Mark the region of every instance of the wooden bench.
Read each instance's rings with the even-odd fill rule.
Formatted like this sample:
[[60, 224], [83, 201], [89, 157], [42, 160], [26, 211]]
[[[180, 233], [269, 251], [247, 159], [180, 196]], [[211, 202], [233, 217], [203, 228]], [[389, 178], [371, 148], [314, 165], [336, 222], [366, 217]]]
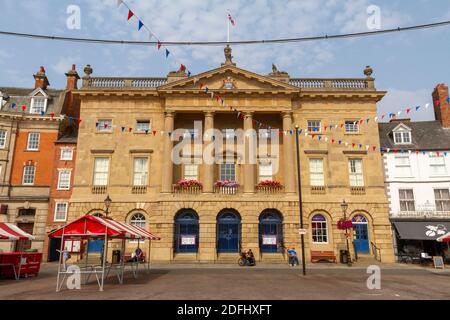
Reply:
[[312, 263], [322, 261], [331, 261], [335, 263], [337, 263], [336, 255], [335, 255], [333, 251], [311, 251], [311, 261]]

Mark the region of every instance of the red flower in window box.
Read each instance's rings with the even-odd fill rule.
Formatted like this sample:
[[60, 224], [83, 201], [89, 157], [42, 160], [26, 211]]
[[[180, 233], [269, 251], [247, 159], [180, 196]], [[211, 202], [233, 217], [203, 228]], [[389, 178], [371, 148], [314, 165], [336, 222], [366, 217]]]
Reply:
[[194, 187], [198, 187], [202, 188], [202, 183], [196, 180], [186, 179], [181, 179], [183, 180], [179, 180], [176, 184], [176, 186], [181, 188]]
[[258, 183], [258, 186], [265, 186], [275, 188], [282, 188], [282, 184], [278, 181], [272, 180], [263, 180]]
[[224, 180], [222, 181], [218, 181], [213, 185], [216, 187], [239, 187], [239, 183], [233, 180]]

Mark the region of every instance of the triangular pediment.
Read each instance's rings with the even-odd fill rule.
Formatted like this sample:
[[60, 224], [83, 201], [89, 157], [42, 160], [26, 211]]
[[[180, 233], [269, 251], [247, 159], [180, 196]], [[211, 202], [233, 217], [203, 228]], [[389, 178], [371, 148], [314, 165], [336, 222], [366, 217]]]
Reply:
[[277, 80], [242, 69], [239, 68], [233, 65], [223, 65], [225, 66], [196, 75], [171, 82], [159, 87], [159, 90], [199, 90], [201, 85], [202, 89], [207, 88], [211, 90], [221, 90], [233, 92], [236, 91], [251, 91], [255, 90], [264, 91], [298, 91], [299, 89], [287, 83]]

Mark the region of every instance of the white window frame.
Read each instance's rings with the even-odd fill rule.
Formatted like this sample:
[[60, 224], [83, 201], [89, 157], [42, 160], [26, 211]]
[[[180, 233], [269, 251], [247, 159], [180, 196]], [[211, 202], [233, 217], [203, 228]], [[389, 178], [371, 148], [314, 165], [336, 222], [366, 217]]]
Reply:
[[[147, 119], [140, 119], [136, 120], [136, 132], [141, 133], [150, 132], [151, 130], [151, 121]], [[139, 128], [139, 124], [143, 124], [144, 123], [148, 123], [148, 128], [146, 129]]]
[[[227, 180], [236, 181], [236, 165], [233, 163], [224, 163], [220, 165], [220, 173], [219, 171], [221, 181]], [[222, 177], [229, 175], [230, 174], [231, 176], [231, 169], [227, 169], [228, 166], [232, 166], [234, 167], [233, 172], [234, 170], [234, 179], [225, 179]], [[224, 171], [223, 169], [224, 167]], [[223, 175], [224, 173], [224, 176]]]
[[[398, 155], [394, 157], [394, 163], [396, 170], [396, 175], [400, 177], [411, 177], [412, 175], [412, 170], [411, 163], [409, 155]], [[408, 164], [404, 164], [400, 163], [399, 165], [398, 161], [401, 159], [407, 159]], [[401, 171], [399, 170], [404, 170], [405, 168], [409, 168], [409, 169], [408, 173], [399, 172]]]
[[[39, 150], [40, 140], [40, 133], [38, 132], [28, 132], [27, 147], [27, 151], [37, 151]], [[32, 148], [31, 146], [30, 148], [31, 137], [33, 136], [37, 136], [37, 146]], [[35, 142], [34, 140], [33, 142]]]
[[360, 128], [358, 120], [345, 120], [345, 133], [348, 134], [357, 134], [360, 132]]
[[[431, 172], [430, 173], [431, 176], [446, 176], [448, 175], [445, 158], [441, 153], [438, 157], [437, 153], [431, 152], [429, 154], [429, 163]], [[442, 172], [437, 173], [433, 172], [433, 168], [443, 168]], [[438, 159], [441, 160], [441, 163], [434, 162]]]
[[[364, 177], [363, 160], [361, 159], [350, 159], [348, 160], [349, 176], [349, 181], [350, 187], [364, 187], [365, 183], [364, 182]], [[357, 166], [356, 164], [358, 161], [360, 164], [360, 172], [357, 172]], [[356, 165], [352, 166], [352, 162], [354, 162], [355, 164]], [[353, 171], [354, 168], [354, 173]]]
[[[107, 186], [109, 182], [110, 162], [110, 158], [108, 157], [95, 157], [94, 160], [93, 180], [93, 186]], [[97, 172], [97, 161], [101, 159], [106, 160], [107, 164], [107, 170], [104, 172]], [[106, 182], [103, 184], [98, 184], [96, 181], [97, 175], [101, 175], [105, 174], [106, 176]]]
[[[24, 165], [23, 172], [22, 181], [22, 185], [34, 185], [35, 180], [36, 168], [34, 165], [26, 165], [25, 167]], [[28, 176], [32, 175], [32, 182], [25, 182], [25, 179], [28, 174]], [[27, 168], [33, 168], [32, 172], [27, 172]]]
[[[322, 132], [322, 129], [321, 120], [307, 120], [307, 129], [309, 133], [317, 134]], [[314, 130], [314, 128], [318, 128], [318, 130]]]
[[[54, 217], [54, 222], [63, 222], [67, 221], [67, 217], [68, 211], [69, 203], [65, 201], [57, 201], [55, 202]], [[58, 213], [61, 213], [59, 212], [58, 211], [58, 206], [60, 205], [65, 205], [64, 219], [60, 218], [57, 217]]]
[[[324, 167], [324, 160], [321, 158], [310, 158], [309, 161], [310, 184], [312, 186], [321, 186], [319, 187], [325, 186]], [[321, 168], [317, 168], [317, 166], [313, 166], [314, 161], [315, 162], [320, 162], [321, 164]], [[321, 177], [321, 183], [315, 183], [320, 179], [315, 179], [318, 177]], [[320, 170], [315, 170], [318, 169]]]
[[[97, 132], [102, 133], [111, 133], [113, 130], [113, 120], [111, 119], [98, 119], [97, 121], [98, 125], [97, 128]], [[107, 121], [109, 123], [107, 128], [104, 127], [104, 126]]]
[[[435, 199], [436, 211], [441, 212], [450, 212], [450, 190], [449, 188], [435, 188], [434, 191]], [[447, 191], [447, 192], [449, 195], [449, 197], [447, 198], [443, 198], [443, 191]], [[447, 206], [449, 206], [449, 210], [440, 210], [442, 206], [443, 209], [445, 205], [444, 203], [447, 203]], [[437, 191], [440, 195], [440, 196], [438, 199], [436, 196]], [[442, 204], [438, 205], [438, 202]]]
[[[45, 114], [47, 110], [47, 105], [48, 101], [47, 97], [41, 96], [43, 97], [34, 96], [36, 97], [32, 97], [31, 101], [30, 112], [32, 114], [41, 114], [43, 110], [44, 113]], [[35, 110], [36, 106], [36, 101], [43, 101], [43, 109], [42, 111], [37, 111]]]
[[[412, 138], [411, 133], [410, 131], [406, 131], [400, 130], [402, 131], [395, 131], [393, 132], [394, 142], [397, 145], [408, 145], [412, 144]], [[407, 136], [407, 140], [406, 138]]]
[[[415, 196], [414, 189], [410, 188], [402, 188], [398, 190], [399, 194], [399, 206], [400, 212], [415, 212], [416, 210]], [[405, 202], [408, 210], [402, 210], [402, 202]], [[412, 198], [405, 197], [407, 196], [407, 192], [410, 191], [412, 192]], [[409, 210], [411, 205], [412, 204], [414, 210]], [[402, 197], [402, 191], [405, 196], [403, 199]]]
[[[322, 214], [314, 214], [313, 218], [318, 215], [322, 216], [325, 220], [326, 221], [315, 221], [311, 220], [311, 239], [313, 244], [324, 245], [329, 244], [329, 236], [328, 221], [326, 217]], [[314, 230], [317, 230], [315, 229], [321, 230], [325, 230], [325, 236], [323, 234], [319, 235], [316, 235], [317, 239], [317, 240], [321, 237], [322, 241], [317, 241], [314, 238]], [[313, 223], [320, 224], [320, 228], [313, 228]], [[326, 237], [326, 241], [323, 241], [323, 237]]]
[[[73, 149], [71, 148], [63, 147], [62, 149], [61, 147], [60, 154], [60, 160], [66, 161], [70, 161], [73, 160]], [[64, 153], [66, 152], [70, 152], [70, 157], [64, 157]]]
[[[8, 131], [3, 129], [0, 129], [0, 149], [4, 149], [6, 148], [7, 136]], [[2, 135], [4, 132], [4, 137], [1, 137], [1, 133]]]
[[[131, 215], [129, 223], [130, 223], [130, 225], [141, 227], [141, 228], [146, 229], [147, 225], [147, 220], [144, 214], [140, 212], [136, 212]], [[129, 243], [137, 243], [140, 241], [136, 240], [129, 240]], [[138, 216], [143, 217], [140, 219], [134, 218]]]
[[[198, 176], [199, 168], [198, 164], [194, 163], [188, 163], [184, 164], [183, 172], [183, 176], [184, 180], [198, 180]], [[195, 174], [191, 173], [195, 171]]]
[[[149, 164], [149, 158], [147, 157], [134, 157], [133, 160], [133, 186], [148, 186], [149, 168], [148, 170]], [[145, 166], [144, 171], [137, 171], [136, 165], [138, 160], [143, 160], [141, 159], [145, 159]], [[141, 181], [137, 183], [138, 179], [139, 180]]]
[[[71, 184], [71, 170], [67, 169], [59, 169], [58, 172], [58, 179], [57, 190], [70, 190]], [[68, 173], [68, 182], [67, 186], [61, 186], [61, 178], [62, 174], [67, 174]]]
[[[259, 182], [264, 181], [273, 181], [273, 165], [271, 161], [267, 160], [263, 160], [259, 162], [258, 171], [258, 178]], [[264, 171], [267, 170], [266, 172]]]

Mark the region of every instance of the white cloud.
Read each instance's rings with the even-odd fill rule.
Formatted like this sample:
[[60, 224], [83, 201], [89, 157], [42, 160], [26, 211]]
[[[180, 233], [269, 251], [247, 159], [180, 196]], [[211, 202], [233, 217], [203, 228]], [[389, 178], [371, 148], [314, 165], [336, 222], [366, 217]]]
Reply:
[[[396, 113], [401, 110], [405, 110], [412, 107], [412, 111], [408, 114], [403, 111], [399, 118], [410, 118], [415, 121], [435, 120], [431, 95], [432, 91], [431, 89], [419, 89], [414, 91], [402, 90], [392, 88], [387, 90], [388, 92], [386, 96], [378, 104], [378, 115], [380, 116], [383, 114]], [[415, 111], [415, 106], [422, 106], [417, 113]], [[430, 104], [428, 109], [424, 108], [427, 103]], [[388, 116], [383, 120], [388, 122]]]
[[73, 63], [74, 64], [78, 64], [76, 63], [80, 61], [80, 58], [78, 57], [66, 56], [68, 57], [63, 57], [58, 60], [56, 64], [52, 65], [51, 68], [53, 71], [59, 75], [64, 75], [67, 71], [71, 69]]

